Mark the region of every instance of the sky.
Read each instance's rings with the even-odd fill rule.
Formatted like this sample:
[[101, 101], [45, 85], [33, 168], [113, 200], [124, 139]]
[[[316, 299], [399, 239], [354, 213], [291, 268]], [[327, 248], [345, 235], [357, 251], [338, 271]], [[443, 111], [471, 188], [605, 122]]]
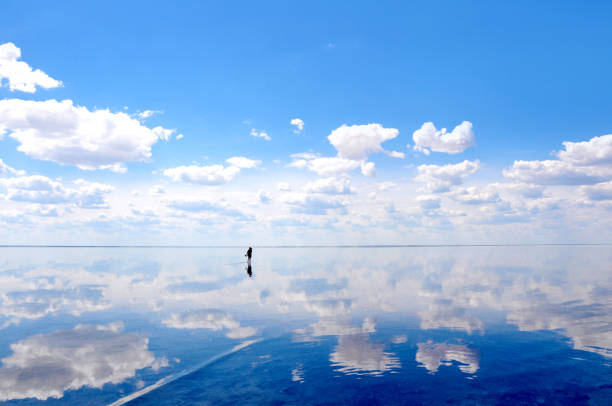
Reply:
[[571, 243], [612, 243], [612, 25], [612, 5], [608, 2], [332, 2], [113, 2], [80, 2], [4, 1], [0, 6], [0, 166], [0, 244], [201, 244], [205, 245]]

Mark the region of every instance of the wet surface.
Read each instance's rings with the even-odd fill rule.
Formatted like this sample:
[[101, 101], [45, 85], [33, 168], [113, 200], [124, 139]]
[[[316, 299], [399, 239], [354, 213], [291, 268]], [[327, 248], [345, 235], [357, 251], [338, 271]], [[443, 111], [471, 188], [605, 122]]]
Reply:
[[0, 248], [0, 400], [12, 404], [428, 404], [436, 403], [523, 404], [550, 403], [579, 404], [609, 404], [612, 400], [612, 250], [605, 246], [553, 246], [545, 247], [319, 248], [255, 248], [249, 274], [243, 250], [234, 248]]

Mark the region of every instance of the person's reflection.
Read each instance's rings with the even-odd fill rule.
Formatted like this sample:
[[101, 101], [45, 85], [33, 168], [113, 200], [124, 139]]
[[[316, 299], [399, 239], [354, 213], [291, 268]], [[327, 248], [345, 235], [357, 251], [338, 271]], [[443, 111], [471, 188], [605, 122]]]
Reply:
[[251, 277], [252, 277], [251, 259], [252, 255], [252, 247], [249, 247], [245, 255], [247, 258], [247, 268], [246, 268], [248, 276]]

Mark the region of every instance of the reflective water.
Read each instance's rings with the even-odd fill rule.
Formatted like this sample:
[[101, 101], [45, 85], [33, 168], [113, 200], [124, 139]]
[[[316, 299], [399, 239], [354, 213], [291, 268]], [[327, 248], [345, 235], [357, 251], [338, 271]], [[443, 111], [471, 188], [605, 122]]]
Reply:
[[19, 404], [213, 404], [526, 404], [549, 403], [574, 404], [612, 404], [612, 249], [608, 246], [551, 246], [547, 247], [346, 248], [255, 248], [250, 277], [240, 248], [0, 248], [0, 401]]

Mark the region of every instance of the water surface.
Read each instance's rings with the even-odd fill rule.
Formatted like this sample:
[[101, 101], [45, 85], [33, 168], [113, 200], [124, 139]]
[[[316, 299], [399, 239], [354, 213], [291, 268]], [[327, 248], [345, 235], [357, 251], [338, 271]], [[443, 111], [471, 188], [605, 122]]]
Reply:
[[152, 404], [475, 404], [610, 404], [612, 400], [612, 251], [609, 246], [550, 246], [542, 247], [437, 247], [255, 248], [250, 278], [241, 248], [0, 248], [0, 401], [15, 404]]

